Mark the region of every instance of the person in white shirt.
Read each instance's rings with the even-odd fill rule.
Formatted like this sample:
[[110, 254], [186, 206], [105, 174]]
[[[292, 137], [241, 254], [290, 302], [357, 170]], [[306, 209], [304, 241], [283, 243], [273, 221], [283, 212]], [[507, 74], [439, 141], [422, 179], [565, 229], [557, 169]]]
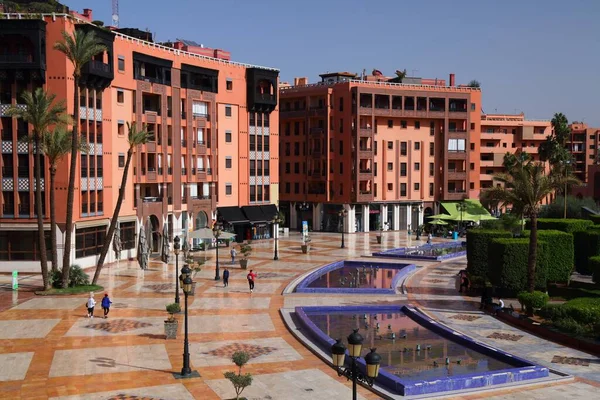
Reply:
[[87, 317], [90, 318], [94, 319], [94, 309], [96, 302], [93, 296], [93, 293], [90, 293], [90, 295], [86, 303], [87, 310], [88, 312]]

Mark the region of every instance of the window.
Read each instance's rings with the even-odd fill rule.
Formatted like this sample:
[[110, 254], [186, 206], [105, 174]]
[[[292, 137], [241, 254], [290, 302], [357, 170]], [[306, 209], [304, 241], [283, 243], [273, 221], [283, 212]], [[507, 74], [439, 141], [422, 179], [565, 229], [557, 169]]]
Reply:
[[403, 177], [407, 176], [407, 163], [401, 163], [400, 166], [400, 176], [404, 176]]
[[470, 189], [473, 190], [475, 188], [474, 183], [475, 182], [470, 182]]
[[118, 70], [122, 72], [125, 71], [125, 60], [124, 56], [118, 56]]
[[435, 123], [436, 122], [432, 121], [430, 123], [430, 136], [434, 136], [435, 134]]
[[407, 154], [407, 142], [401, 142], [400, 145], [400, 153], [402, 156], [406, 156]]
[[226, 183], [225, 186], [225, 194], [228, 195], [232, 195], [232, 184], [230, 183]]
[[298, 182], [297, 182], [295, 183], [294, 184], [294, 193], [298, 194], [300, 191], [300, 187]]
[[96, 167], [97, 165], [96, 172], [97, 173], [96, 176], [99, 177], [103, 177], [103, 156], [96, 156]]
[[230, 131], [226, 131], [225, 134], [225, 142], [227, 143], [231, 143], [232, 141], [232, 132]]
[[299, 174], [300, 172], [300, 166], [299, 162], [295, 162], [294, 167], [294, 172], [295, 174]]
[[470, 125], [470, 129], [473, 130], [475, 130], [475, 123], [471, 123]]
[[420, 190], [420, 183], [416, 182], [415, 184], [414, 182], [414, 190], [416, 191]]
[[[476, 144], [472, 143], [470, 144], [470, 148], [472, 151], [475, 150], [475, 145]], [[512, 143], [512, 147], [515, 147], [515, 143]]]
[[233, 90], [233, 81], [231, 79], [227, 79], [226, 82], [226, 90], [230, 91]]
[[393, 185], [392, 183], [388, 183], [387, 185], [387, 189], [388, 191], [392, 191], [393, 189]]
[[400, 186], [400, 196], [402, 197], [406, 197], [407, 193], [407, 188], [406, 183], [401, 183]]
[[290, 173], [291, 171], [291, 164], [288, 162], [286, 162], [285, 165], [285, 173]]
[[125, 162], [125, 154], [123, 153], [119, 153], [118, 156], [118, 167], [120, 168], [124, 168]]
[[124, 136], [125, 132], [125, 124], [121, 121], [119, 121], [117, 125], [117, 131], [119, 136]]
[[418, 150], [416, 151], [420, 150], [420, 142], [415, 142], [414, 145], [414, 150]]
[[407, 121], [403, 120], [401, 120], [401, 127], [402, 129], [406, 129], [407, 127]]
[[387, 169], [388, 171], [392, 171], [393, 169], [393, 163], [389, 162], [387, 164]]
[[414, 125], [415, 127], [415, 129], [420, 129], [420, 121], [415, 121]]
[[388, 121], [388, 128], [393, 128], [393, 121], [394, 120], [390, 119]]
[[343, 163], [340, 162], [340, 166], [339, 168], [340, 174], [343, 174]]
[[231, 169], [232, 167], [232, 158], [230, 157], [226, 157], [225, 160], [225, 168], [227, 169]]
[[[4, 231], [0, 233], [0, 260], [7, 261], [38, 261], [40, 254], [38, 244], [38, 235], [37, 231]], [[46, 239], [46, 248], [50, 251], [51, 247], [49, 239], [49, 231], [47, 231], [45, 235]]]
[[340, 140], [339, 143], [339, 154], [342, 155], [343, 155], [343, 141]]
[[474, 163], [470, 163], [470, 170], [474, 170], [475, 168], [475, 164]]
[[476, 105], [475, 103], [471, 103], [471, 111], [475, 111], [476, 109]]
[[300, 132], [300, 122], [294, 122], [294, 135], [298, 136]]
[[435, 146], [433, 142], [430, 142], [429, 146], [429, 150], [430, 156], [434, 156], [435, 154]]
[[300, 144], [299, 142], [295, 142], [294, 145], [294, 154], [295, 156], [299, 156], [300, 152]]
[[232, 107], [230, 105], [226, 105], [225, 108], [225, 116], [227, 117], [231, 117], [232, 115]]
[[414, 169], [415, 171], [419, 171], [420, 169], [420, 164], [419, 162], [415, 162], [414, 165]]
[[256, 149], [256, 135], [250, 135], [249, 138], [249, 145], [250, 151], [255, 151]]
[[393, 150], [393, 143], [392, 141], [388, 141], [387, 144], [387, 148], [391, 150], [392, 148]]
[[465, 152], [465, 139], [449, 139], [448, 142], [448, 151], [453, 152]]
[[100, 254], [103, 246], [106, 233], [106, 226], [101, 226], [78, 229], [76, 231], [76, 238], [75, 242], [76, 250], [76, 258], [81, 258]]
[[290, 182], [286, 182], [285, 185], [285, 193], [288, 193], [289, 194], [291, 189], [291, 185]]
[[339, 123], [339, 132], [342, 133], [343, 133], [343, 119], [340, 118]]
[[434, 176], [435, 172], [435, 168], [434, 163], [429, 163], [429, 176]]
[[434, 185], [433, 183], [429, 183], [429, 196], [434, 196]]
[[117, 103], [124, 103], [124, 91], [120, 90], [117, 90]]
[[[208, 115], [208, 103], [206, 102], [195, 101], [193, 102], [192, 103], [192, 114], [196, 116], [199, 116], [204, 117]], [[185, 106], [183, 104], [182, 106], [182, 110], [185, 110]]]

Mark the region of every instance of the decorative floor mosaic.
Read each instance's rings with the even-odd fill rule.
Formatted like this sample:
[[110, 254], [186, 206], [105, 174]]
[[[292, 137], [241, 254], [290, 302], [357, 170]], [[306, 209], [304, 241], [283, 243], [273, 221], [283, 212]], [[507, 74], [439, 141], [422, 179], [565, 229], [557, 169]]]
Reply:
[[480, 316], [467, 314], [457, 314], [452, 316], [451, 316], [448, 318], [453, 319], [467, 321], [471, 322], [481, 318]]
[[513, 334], [495, 332], [490, 335], [487, 336], [487, 338], [494, 339], [506, 340], [511, 341], [519, 341], [522, 337], [523, 339], [523, 335]]
[[556, 355], [555, 355], [552, 360], [551, 362], [554, 363], [565, 364], [581, 366], [589, 367], [590, 363], [590, 359], [585, 359], [573, 357], [567, 357]]

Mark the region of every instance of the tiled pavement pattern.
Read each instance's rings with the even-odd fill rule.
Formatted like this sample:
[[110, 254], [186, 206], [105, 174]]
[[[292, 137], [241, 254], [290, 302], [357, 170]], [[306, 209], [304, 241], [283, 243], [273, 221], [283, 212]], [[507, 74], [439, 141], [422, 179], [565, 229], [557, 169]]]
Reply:
[[[230, 288], [225, 288], [214, 280], [215, 252], [195, 253], [195, 257], [208, 260], [196, 277], [196, 295], [189, 299], [190, 344], [192, 368], [200, 373], [202, 377], [178, 381], [171, 374], [182, 369], [183, 315], [178, 315], [179, 333], [177, 340], [164, 340], [163, 321], [167, 316], [164, 306], [174, 301], [174, 284], [176, 277], [173, 256], [170, 266], [153, 260], [148, 271], [141, 271], [135, 262], [122, 262], [105, 267], [99, 284], [104, 285], [114, 302], [108, 319], [96, 318], [92, 320], [85, 318], [85, 295], [73, 297], [37, 297], [31, 292], [39, 283], [39, 277], [22, 277], [20, 292], [11, 292], [4, 277], [0, 275], [0, 398], [13, 399], [97, 400], [118, 399], [210, 400], [234, 398], [232, 385], [223, 378], [223, 373], [236, 368], [227, 358], [236, 349], [248, 350], [252, 357], [245, 370], [256, 376], [253, 385], [243, 393], [250, 399], [296, 400], [339, 399], [350, 398], [350, 384], [315, 356], [289, 333], [280, 316], [279, 309], [308, 305], [401, 304], [407, 301], [406, 295], [339, 295], [281, 294], [286, 285], [296, 277], [327, 263], [345, 258], [358, 259], [375, 251], [418, 244], [403, 232], [387, 232], [381, 245], [376, 244], [375, 234], [346, 235], [346, 249], [339, 249], [340, 235], [313, 233], [310, 254], [301, 254], [299, 236], [295, 234], [279, 239], [280, 259], [273, 262], [273, 241], [255, 242], [249, 267], [258, 273], [256, 290], [250, 295], [243, 271], [236, 265], [220, 264], [231, 269]], [[462, 298], [455, 292], [453, 274], [465, 265], [459, 263], [420, 262], [418, 271], [409, 283], [409, 300], [418, 302], [437, 318], [484, 341], [550, 366], [591, 379], [600, 379], [598, 360], [586, 354], [547, 343], [518, 331], [476, 311], [477, 299]], [[556, 398], [593, 398], [599, 389], [593, 383], [578, 381], [545, 388], [521, 388], [499, 392], [462, 395], [463, 399]], [[524, 335], [519, 341], [486, 338], [496, 332], [509, 335]], [[360, 399], [376, 399], [380, 397], [365, 389], [359, 388]]]

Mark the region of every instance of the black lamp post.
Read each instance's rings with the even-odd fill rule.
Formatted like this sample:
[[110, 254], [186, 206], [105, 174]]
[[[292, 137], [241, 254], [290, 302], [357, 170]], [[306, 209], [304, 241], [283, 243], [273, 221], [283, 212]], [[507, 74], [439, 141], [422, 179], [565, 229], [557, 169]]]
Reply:
[[174, 252], [175, 256], [176, 272], [175, 276], [176, 280], [175, 301], [175, 303], [179, 304], [179, 277], [178, 260], [178, 256], [180, 252], [180, 239], [177, 235], [174, 239]]
[[196, 377], [200, 377], [199, 372], [191, 370], [190, 363], [189, 343], [188, 336], [188, 297], [192, 290], [193, 282], [191, 275], [192, 271], [187, 264], [184, 264], [179, 278], [182, 282], [182, 286], [184, 293], [185, 299], [184, 322], [184, 343], [183, 366], [180, 374], [173, 374], [175, 378], [179, 379]]
[[343, 208], [343, 209], [338, 212], [338, 216], [341, 218], [342, 226], [341, 235], [342, 233], [341, 240], [341, 248], [345, 248], [344, 233], [345, 229], [344, 224], [345, 218], [348, 214], [347, 210]]
[[213, 227], [213, 234], [216, 240], [216, 265], [215, 276], [214, 280], [218, 281], [219, 279], [220, 281], [220, 276], [218, 251], [219, 237], [220, 237], [222, 232], [221, 227], [217, 222]]
[[278, 260], [278, 241], [279, 229], [279, 225], [282, 221], [281, 216], [277, 215], [273, 218], [274, 230], [274, 240], [275, 238], [274, 255], [273, 260]]
[[467, 208], [467, 204], [463, 201], [457, 204], [457, 209], [460, 213], [460, 219], [459, 228], [458, 230], [460, 235], [463, 223], [463, 214], [466, 210]]
[[352, 380], [353, 384], [353, 400], [357, 400], [357, 382], [361, 382], [372, 387], [378, 375], [381, 360], [381, 356], [376, 353], [376, 349], [372, 348], [370, 352], [365, 358], [367, 376], [358, 370], [356, 361], [360, 356], [364, 339], [358, 332], [358, 329], [354, 329], [352, 334], [349, 335], [347, 339], [349, 347], [348, 352], [351, 359], [351, 364], [350, 368], [345, 367], [346, 348], [339, 338], [331, 348], [333, 364], [337, 371], [339, 376], [345, 376], [348, 380]]

